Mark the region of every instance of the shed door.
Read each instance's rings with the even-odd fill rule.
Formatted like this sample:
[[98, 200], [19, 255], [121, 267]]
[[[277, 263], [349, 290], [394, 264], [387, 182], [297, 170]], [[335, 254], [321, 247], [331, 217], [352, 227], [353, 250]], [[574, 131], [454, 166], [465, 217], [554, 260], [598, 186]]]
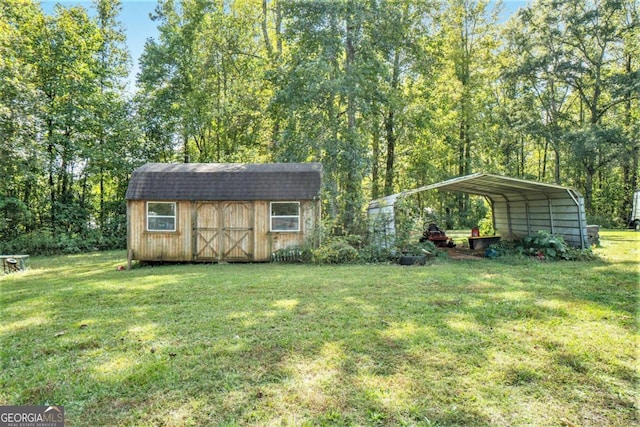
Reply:
[[254, 229], [253, 225], [254, 221], [253, 203], [249, 202], [222, 202], [222, 220], [223, 226], [222, 231], [223, 237], [222, 256], [222, 260], [235, 261], [253, 261]]
[[197, 260], [220, 260], [220, 246], [221, 238], [220, 225], [219, 204], [215, 202], [200, 202], [196, 203], [193, 234], [194, 235], [193, 242], [193, 258]]

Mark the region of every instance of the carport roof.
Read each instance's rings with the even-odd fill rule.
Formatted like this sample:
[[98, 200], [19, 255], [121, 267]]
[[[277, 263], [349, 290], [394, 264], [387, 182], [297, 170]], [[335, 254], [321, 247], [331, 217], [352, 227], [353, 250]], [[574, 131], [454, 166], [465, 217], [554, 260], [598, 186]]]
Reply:
[[541, 195], [546, 198], [567, 194], [572, 198], [580, 196], [577, 192], [570, 188], [554, 184], [550, 184], [484, 173], [476, 173], [409, 190], [372, 201], [368, 207], [373, 208], [383, 205], [392, 205], [398, 197], [402, 197], [424, 191], [437, 189], [448, 191], [454, 191], [484, 196], [494, 200], [502, 200], [509, 201], [526, 199], [534, 195]]

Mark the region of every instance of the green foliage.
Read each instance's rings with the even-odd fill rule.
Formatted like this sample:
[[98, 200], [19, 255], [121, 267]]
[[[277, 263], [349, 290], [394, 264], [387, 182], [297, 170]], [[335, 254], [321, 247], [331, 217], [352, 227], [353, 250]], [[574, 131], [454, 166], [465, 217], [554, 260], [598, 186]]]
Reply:
[[100, 244], [101, 235], [97, 235], [91, 237], [65, 233], [53, 233], [50, 229], [43, 228], [35, 231], [24, 233], [11, 240], [0, 242], [0, 252], [7, 254], [51, 255], [60, 254], [74, 254], [93, 251], [109, 246], [105, 244]]
[[446, 252], [438, 250], [436, 246], [430, 241], [420, 242], [418, 238], [412, 240], [408, 239], [401, 243], [397, 241], [396, 245], [387, 245], [371, 241], [366, 237], [358, 235], [348, 235], [344, 236], [329, 236], [318, 249], [311, 250], [313, 255], [311, 259], [304, 254], [310, 253], [308, 249], [295, 248], [278, 252], [273, 256], [284, 260], [289, 259], [295, 262], [307, 262], [311, 261], [318, 264], [382, 263], [395, 262], [402, 255], [409, 255], [437, 257], [441, 258], [446, 257]]
[[493, 220], [491, 216], [491, 215], [490, 211], [487, 216], [479, 221], [478, 226], [479, 231], [481, 236], [490, 236], [495, 235], [495, 230], [493, 226]]
[[625, 228], [627, 224], [626, 220], [621, 217], [612, 217], [609, 215], [587, 215], [587, 223], [590, 224], [599, 225], [600, 228], [607, 229]]
[[398, 247], [397, 251], [403, 254], [408, 255], [418, 256], [428, 254], [435, 256], [437, 251], [438, 251], [434, 243], [430, 241], [419, 242], [418, 240], [414, 242], [408, 242], [403, 245]]
[[559, 260], [576, 261], [589, 261], [598, 259], [590, 249], [583, 249], [575, 248], [567, 244], [561, 236], [552, 235], [548, 231], [540, 230], [534, 234], [528, 236], [521, 240], [510, 241], [506, 240], [502, 240], [498, 244], [492, 245], [490, 249], [495, 252], [497, 256], [508, 259], [525, 258], [531, 257], [541, 261], [555, 261]]
[[319, 248], [314, 250], [312, 259], [314, 263], [321, 264], [337, 264], [352, 263], [358, 260], [359, 256], [358, 250], [350, 243], [348, 238], [337, 236], [336, 237], [332, 237]]
[[406, 246], [411, 245], [419, 240], [423, 233], [426, 225], [430, 220], [422, 211], [420, 206], [414, 198], [397, 198], [394, 208], [395, 214], [395, 246], [402, 248]]
[[0, 149], [3, 153], [0, 163], [0, 176], [13, 178], [0, 180], [0, 194], [9, 198], [0, 203], [8, 210], [0, 226], [3, 247], [35, 253], [77, 252], [99, 247], [121, 247], [125, 237], [124, 227], [117, 226], [113, 212], [119, 209], [124, 212], [124, 193], [130, 172], [140, 160], [140, 140], [124, 91], [128, 60], [124, 32], [117, 18], [122, 8], [120, 0], [97, 0], [94, 4], [97, 13], [91, 14], [84, 7], [56, 5], [52, 14], [44, 14], [38, 5], [29, 1], [7, 0], [0, 8], [0, 57], [7, 59], [0, 62]]
[[553, 235], [540, 229], [536, 234], [525, 237], [522, 242], [523, 244], [524, 251], [530, 255], [541, 256], [547, 259], [566, 259], [567, 250], [567, 246], [562, 237]]
[[30, 223], [30, 212], [28, 206], [20, 200], [13, 197], [5, 197], [0, 194], [0, 236], [2, 241], [8, 241], [14, 239], [24, 231], [26, 225]]
[[166, 147], [172, 150], [175, 143], [179, 146], [181, 159], [194, 162], [240, 162], [255, 161], [264, 154], [262, 144], [267, 137], [268, 120], [263, 114], [269, 92], [265, 86], [262, 44], [254, 32], [259, 24], [259, 15], [252, 12], [240, 2], [221, 3], [194, 1], [178, 3], [168, 1], [159, 3], [153, 18], [158, 24], [159, 39], [149, 40], [141, 59], [141, 70], [138, 80], [140, 91], [137, 98], [139, 110], [145, 118], [143, 125], [151, 142], [161, 148]]
[[591, 248], [582, 249], [573, 247], [568, 245], [565, 255], [564, 259], [574, 261], [596, 261], [601, 259], [595, 254]]
[[367, 264], [374, 263], [387, 263], [396, 260], [398, 256], [398, 250], [394, 247], [388, 247], [376, 244], [369, 244], [361, 247], [358, 251], [358, 258], [359, 262]]
[[[57, 5], [52, 14], [44, 14], [37, 1], [5, 0], [0, 8], [0, 180], [1, 207], [0, 232], [4, 246], [18, 238], [15, 247], [122, 247], [125, 240], [124, 195], [131, 170], [147, 161], [253, 162], [314, 160], [323, 162], [323, 212], [344, 235], [363, 235], [363, 207], [369, 199], [474, 172], [490, 172], [572, 186], [582, 192], [590, 221], [605, 226], [626, 226], [632, 191], [638, 187], [640, 144], [638, 81], [638, 13], [632, 0], [595, 2], [536, 0], [503, 24], [487, 2], [445, 2], [435, 9], [430, 2], [266, 1], [257, 9], [251, 2], [161, 1], [153, 14], [160, 36], [146, 41], [134, 102], [125, 86], [130, 61], [120, 21], [121, 0], [96, 0], [91, 7]], [[468, 195], [416, 195], [411, 207], [417, 213], [398, 217], [399, 247], [420, 237], [426, 208], [442, 228], [479, 226], [484, 234], [492, 234], [484, 202]], [[366, 259], [384, 259], [388, 254], [362, 242], [348, 242]], [[68, 236], [67, 243], [53, 242]]]

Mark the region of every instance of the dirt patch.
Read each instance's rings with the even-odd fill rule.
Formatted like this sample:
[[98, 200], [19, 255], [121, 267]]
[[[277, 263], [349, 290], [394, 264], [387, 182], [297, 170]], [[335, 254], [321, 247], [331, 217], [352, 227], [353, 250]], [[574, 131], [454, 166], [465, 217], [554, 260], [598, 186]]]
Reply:
[[460, 248], [456, 247], [454, 248], [439, 248], [440, 250], [444, 250], [447, 252], [449, 259], [456, 260], [479, 260], [484, 258], [484, 251], [473, 251], [467, 248]]

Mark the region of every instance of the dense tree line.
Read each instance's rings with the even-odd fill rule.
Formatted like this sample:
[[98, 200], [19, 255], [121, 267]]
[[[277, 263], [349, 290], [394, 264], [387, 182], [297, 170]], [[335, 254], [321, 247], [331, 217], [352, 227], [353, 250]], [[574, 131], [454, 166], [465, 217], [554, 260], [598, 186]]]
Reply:
[[[5, 0], [0, 6], [0, 233], [3, 250], [42, 251], [121, 247], [125, 240], [125, 190], [132, 169], [146, 162], [220, 162], [321, 161], [324, 166], [324, 212], [333, 225], [344, 232], [361, 231], [363, 206], [371, 199], [468, 173], [488, 172], [573, 186], [583, 194], [590, 220], [606, 225], [624, 225], [630, 210], [631, 193], [638, 185], [640, 139], [639, 74], [640, 31], [637, 0], [536, 0], [503, 23], [498, 4], [484, 0], [411, 1], [407, 0], [159, 0], [152, 18], [158, 25], [159, 37], [146, 41], [135, 93], [125, 90], [131, 63], [120, 19], [121, 0], [95, 0], [91, 9], [57, 6], [49, 16], [32, 0]], [[485, 213], [469, 197], [424, 195], [454, 226], [469, 226]]]

